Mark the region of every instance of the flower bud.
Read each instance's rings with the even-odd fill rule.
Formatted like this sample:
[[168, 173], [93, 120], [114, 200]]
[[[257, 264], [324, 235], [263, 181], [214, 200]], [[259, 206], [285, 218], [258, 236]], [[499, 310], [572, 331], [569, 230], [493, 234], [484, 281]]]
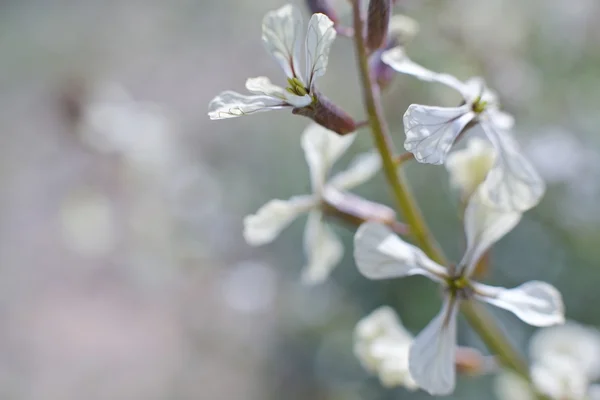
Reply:
[[338, 18], [336, 13], [330, 3], [330, 0], [306, 0], [307, 5], [309, 9], [312, 14], [318, 13], [322, 13], [328, 17], [332, 20], [336, 26], [338, 22]]
[[404, 226], [396, 221], [396, 214], [394, 210], [387, 206], [382, 204], [370, 201], [364, 198], [347, 192], [343, 192], [333, 189], [325, 190], [324, 196], [326, 202], [326, 206], [333, 207], [332, 215], [336, 215], [336, 211], [340, 212], [346, 217], [353, 217], [353, 221], [359, 224], [368, 221], [377, 221], [389, 225], [398, 233], [406, 234], [408, 233]]
[[357, 124], [352, 117], [322, 94], [313, 90], [316, 101], [305, 107], [292, 109], [293, 114], [301, 115], [309, 118], [326, 128], [340, 135], [343, 135], [354, 132], [357, 128]]
[[369, 4], [367, 24], [367, 32], [366, 45], [372, 52], [382, 47], [386, 44], [386, 40], [388, 32], [392, 10], [391, 0], [371, 0]]

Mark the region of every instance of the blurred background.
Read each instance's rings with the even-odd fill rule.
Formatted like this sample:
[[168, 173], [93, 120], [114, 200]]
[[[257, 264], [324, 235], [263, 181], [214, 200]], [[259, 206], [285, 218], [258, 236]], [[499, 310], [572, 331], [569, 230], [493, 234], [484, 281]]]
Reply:
[[[428, 398], [427, 394], [385, 389], [362, 369], [352, 352], [352, 330], [359, 319], [383, 303], [394, 307], [409, 330], [416, 334], [437, 313], [440, 301], [436, 287], [421, 278], [372, 283], [359, 275], [351, 258], [352, 229], [342, 226], [335, 228], [345, 240], [346, 257], [327, 282], [315, 287], [301, 286], [303, 217], [298, 220], [271, 245], [251, 249], [242, 238], [242, 218], [272, 198], [284, 198], [309, 192], [308, 172], [299, 143], [301, 132], [310, 121], [283, 111], [224, 121], [209, 121], [207, 103], [223, 89], [241, 91], [247, 77], [265, 75], [283, 85], [283, 74], [261, 46], [261, 18], [268, 11], [284, 5], [285, 1], [199, 0], [0, 0], [0, 398], [13, 400], [53, 399], [360, 400]], [[487, 283], [510, 286], [538, 278], [555, 284], [565, 296], [568, 317], [590, 325], [600, 325], [599, 303], [600, 178], [600, 3], [596, 0], [487, 0], [401, 0], [395, 10], [417, 19], [422, 31], [407, 48], [410, 57], [432, 69], [465, 78], [481, 74], [498, 91], [505, 109], [517, 116], [516, 136], [550, 187], [541, 205], [528, 212], [521, 224], [495, 247]], [[406, 169], [428, 221], [446, 252], [456, 261], [461, 255], [463, 242], [457, 194], [449, 187], [446, 169], [409, 163]], [[328, 73], [320, 82], [320, 89], [360, 121], [363, 114], [351, 40], [339, 37], [333, 47]], [[387, 116], [399, 147], [403, 140], [402, 115], [410, 103], [457, 104], [456, 95], [446, 88], [399, 75], [384, 96]], [[116, 121], [104, 121], [101, 113], [89, 127], [82, 124], [88, 105], [108, 96], [133, 107], [142, 125], [132, 125], [127, 112]], [[490, 377], [460, 380], [453, 399], [493, 398]], [[494, 312], [516, 346], [526, 352], [530, 329], [505, 312]], [[368, 198], [391, 204], [382, 176], [356, 190]], [[338, 166], [343, 169], [352, 155], [371, 148], [371, 138], [365, 130]], [[485, 349], [461, 320], [459, 343]], [[349, 21], [348, 3], [336, 1], [342, 20]]]

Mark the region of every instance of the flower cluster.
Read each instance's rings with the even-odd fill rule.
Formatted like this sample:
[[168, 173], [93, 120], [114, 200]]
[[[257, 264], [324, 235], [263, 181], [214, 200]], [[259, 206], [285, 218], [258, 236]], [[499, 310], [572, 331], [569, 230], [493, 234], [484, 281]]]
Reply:
[[[564, 305], [559, 291], [546, 282], [530, 281], [513, 288], [498, 287], [476, 282], [473, 278], [480, 259], [519, 223], [524, 212], [537, 205], [545, 191], [545, 184], [520, 149], [512, 133], [514, 118], [500, 109], [497, 95], [479, 77], [462, 81], [448, 74], [433, 72], [410, 60], [402, 47], [417, 31], [417, 25], [405, 17], [400, 20], [391, 16], [391, 1], [371, 0], [366, 31], [358, 24], [354, 34], [368, 36], [357, 42], [369, 84], [387, 85], [391, 70], [414, 76], [421, 80], [444, 84], [459, 92], [464, 103], [453, 108], [412, 104], [404, 114], [405, 148], [420, 163], [445, 164], [450, 174], [451, 184], [459, 190], [462, 199], [466, 250], [457, 265], [442, 265], [416, 246], [400, 238], [387, 217], [362, 218], [354, 239], [354, 258], [359, 271], [369, 279], [387, 279], [420, 275], [429, 278], [440, 286], [443, 299], [440, 312], [414, 339], [390, 307], [379, 308], [358, 323], [355, 330], [355, 354], [366, 369], [378, 375], [384, 386], [404, 386], [411, 390], [420, 388], [434, 395], [446, 395], [454, 390], [456, 378], [457, 342], [457, 315], [462, 305], [476, 300], [509, 311], [528, 324], [541, 328], [564, 323]], [[303, 245], [307, 260], [302, 276], [306, 283], [323, 282], [342, 258], [344, 246], [324, 219], [332, 212], [340, 212], [340, 198], [347, 198], [349, 190], [371, 178], [383, 165], [389, 180], [394, 178], [393, 161], [387, 151], [360, 155], [347, 170], [328, 179], [331, 167], [356, 139], [357, 123], [317, 91], [314, 82], [326, 72], [330, 49], [339, 26], [324, 14], [316, 13], [310, 19], [305, 45], [306, 71], [302, 74], [299, 65], [302, 18], [299, 11], [291, 5], [266, 14], [263, 24], [263, 44], [283, 69], [288, 79], [288, 86], [284, 89], [274, 85], [265, 77], [249, 79], [245, 87], [254, 95], [248, 96], [229, 91], [224, 92], [211, 101], [208, 112], [211, 119], [222, 119], [276, 109], [291, 108], [293, 113], [309, 117], [316, 121], [303, 132], [301, 143], [310, 172], [312, 194], [272, 200], [244, 220], [244, 237], [251, 246], [269, 243], [300, 214], [308, 213]], [[464, 149], [450, 151], [467, 130], [479, 130], [484, 134], [470, 139]], [[562, 355], [557, 349], [552, 356], [544, 356], [537, 369], [551, 368], [552, 373], [562, 373], [552, 367]], [[309, 1], [310, 9], [332, 12], [329, 3]], [[355, 21], [361, 19], [360, 2], [354, 2]], [[533, 369], [532, 376], [551, 376]], [[598, 376], [584, 375], [589, 380]]]
[[311, 124], [303, 133], [301, 141], [310, 173], [312, 194], [293, 197], [287, 200], [272, 200], [259, 209], [256, 214], [246, 217], [244, 221], [244, 237], [250, 245], [262, 245], [270, 242], [299, 215], [305, 213], [309, 214], [304, 235], [304, 249], [308, 260], [302, 275], [303, 282], [318, 283], [326, 279], [331, 271], [340, 261], [343, 255], [343, 247], [340, 240], [329, 226], [323, 221], [323, 208], [329, 201], [333, 201], [345, 192], [370, 179], [382, 167], [379, 155], [372, 152], [359, 155], [345, 171], [339, 173], [327, 180], [331, 167], [355, 140], [356, 134], [340, 136], [317, 124]]

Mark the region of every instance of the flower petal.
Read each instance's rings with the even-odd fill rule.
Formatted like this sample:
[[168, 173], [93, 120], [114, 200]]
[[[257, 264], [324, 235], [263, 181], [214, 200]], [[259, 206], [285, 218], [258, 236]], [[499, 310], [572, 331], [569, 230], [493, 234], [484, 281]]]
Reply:
[[507, 210], [525, 211], [538, 204], [545, 191], [545, 183], [531, 164], [521, 152], [517, 143], [512, 136], [510, 132], [487, 122], [482, 122], [481, 125], [489, 139], [497, 150], [498, 154], [496, 164], [490, 171], [481, 187], [482, 194], [485, 200], [496, 207]]
[[420, 249], [403, 241], [386, 226], [375, 222], [368, 222], [361, 225], [357, 231], [354, 240], [354, 253], [355, 261], [360, 272], [369, 279], [383, 279], [401, 277], [419, 274], [424, 275], [434, 280], [439, 281], [443, 280], [447, 275], [446, 269], [428, 258]]
[[352, 144], [357, 135], [353, 134], [340, 136], [318, 124], [310, 124], [303, 133], [302, 138], [302, 147], [304, 151], [306, 160], [310, 170], [312, 187], [314, 192], [320, 192], [324, 185], [326, 177], [331, 167], [335, 162], [347, 149]]
[[473, 283], [476, 298], [514, 313], [518, 318], [531, 325], [541, 327], [565, 323], [564, 306], [561, 294], [555, 287], [547, 283], [539, 281], [530, 281], [512, 289], [490, 286], [477, 283]]
[[289, 107], [285, 102], [280, 99], [268, 96], [260, 95], [247, 96], [231, 91], [225, 91], [213, 99], [209, 104], [209, 110], [208, 114], [211, 120], [226, 119], [247, 115], [259, 112], [269, 111]]
[[517, 211], [508, 211], [495, 208], [481, 199], [477, 191], [470, 199], [464, 214], [464, 225], [467, 244], [467, 249], [463, 258], [459, 264], [461, 269], [465, 269], [464, 275], [470, 277], [479, 259], [488, 249], [516, 226], [521, 218], [522, 214]]
[[432, 164], [442, 164], [457, 137], [475, 116], [469, 105], [448, 108], [444, 107], [437, 107], [413, 104], [409, 106], [403, 118], [406, 137], [404, 145], [405, 149], [414, 154], [417, 161]]
[[329, 275], [335, 266], [341, 261], [344, 251], [343, 246], [339, 238], [327, 224], [323, 221], [323, 217], [321, 211], [313, 211], [309, 215], [306, 227], [304, 233], [304, 247], [308, 262], [303, 270], [302, 277], [303, 282], [309, 284], [315, 284], [323, 282]]
[[410, 75], [424, 81], [441, 83], [454, 89], [462, 93], [465, 89], [465, 85], [458, 79], [451, 75], [443, 73], [437, 73], [427, 69], [409, 59], [402, 46], [399, 46], [386, 51], [382, 55], [382, 61], [398, 72]]
[[325, 74], [328, 62], [329, 54], [332, 44], [336, 37], [336, 31], [333, 23], [330, 18], [323, 14], [317, 13], [312, 16], [309, 22], [306, 38], [306, 60], [307, 66], [306, 70], [309, 89], [314, 83], [315, 79]]
[[316, 205], [317, 201], [313, 196], [298, 196], [285, 200], [274, 199], [263, 205], [255, 214], [244, 217], [244, 230], [243, 234], [245, 239], [248, 244], [256, 246], [268, 243], [270, 242], [301, 213], [305, 212]]
[[459, 302], [454, 298], [446, 298], [441, 311], [425, 328], [415, 339], [409, 351], [409, 367], [410, 373], [419, 386], [432, 395], [446, 395], [451, 393], [455, 386], [455, 361], [457, 324], [456, 317]]
[[280, 99], [291, 106], [296, 107], [303, 107], [309, 105], [312, 101], [311, 96], [307, 94], [303, 96], [299, 96], [291, 93], [276, 85], [272, 84], [268, 77], [257, 77], [248, 79], [246, 83], [246, 88], [251, 92], [255, 94], [263, 95]]
[[460, 190], [463, 199], [468, 199], [485, 179], [497, 157], [495, 149], [488, 140], [477, 137], [470, 137], [465, 149], [454, 151], [448, 155], [445, 164], [450, 176], [451, 185]]
[[288, 78], [292, 78], [296, 77], [302, 80], [298, 64], [301, 49], [302, 21], [302, 16], [300, 10], [289, 4], [276, 10], [268, 12], [263, 19], [262, 34], [262, 40], [266, 49], [276, 60], [280, 65]]
[[381, 168], [382, 163], [381, 158], [378, 152], [367, 152], [359, 155], [354, 159], [346, 170], [337, 174], [329, 180], [328, 185], [340, 190], [348, 190], [357, 186], [371, 179]]

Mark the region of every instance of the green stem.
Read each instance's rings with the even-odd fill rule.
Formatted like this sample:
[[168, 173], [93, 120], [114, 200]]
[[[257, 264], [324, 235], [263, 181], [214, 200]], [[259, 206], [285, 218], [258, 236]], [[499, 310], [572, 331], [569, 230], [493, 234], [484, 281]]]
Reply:
[[355, 40], [363, 89], [364, 100], [369, 122], [376, 146], [382, 158], [383, 168], [385, 175], [394, 195], [398, 207], [411, 229], [411, 233], [417, 242], [435, 261], [442, 262], [443, 258], [440, 250], [428, 229], [423, 217], [407, 184], [405, 174], [396, 167], [393, 146], [383, 114], [379, 96], [379, 89], [372, 81], [369, 68], [368, 53], [363, 35], [364, 29], [364, 22], [361, 17], [359, 0], [354, 0], [353, 5]]
[[[419, 208], [409, 188], [403, 172], [396, 167], [394, 151], [387, 125], [383, 116], [380, 95], [377, 85], [373, 83], [369, 69], [368, 54], [365, 44], [364, 34], [364, 23], [360, 10], [360, 0], [352, 0], [354, 20], [355, 43], [366, 111], [376, 146], [382, 158], [384, 173], [391, 188], [397, 205], [409, 227], [410, 231], [417, 243], [429, 257], [443, 265], [448, 265], [446, 258], [430, 232]], [[525, 379], [530, 380], [527, 364], [503, 334], [494, 320], [484, 308], [471, 302], [464, 302], [461, 310], [473, 328], [486, 344], [490, 351], [496, 354], [505, 367], [510, 369]]]

